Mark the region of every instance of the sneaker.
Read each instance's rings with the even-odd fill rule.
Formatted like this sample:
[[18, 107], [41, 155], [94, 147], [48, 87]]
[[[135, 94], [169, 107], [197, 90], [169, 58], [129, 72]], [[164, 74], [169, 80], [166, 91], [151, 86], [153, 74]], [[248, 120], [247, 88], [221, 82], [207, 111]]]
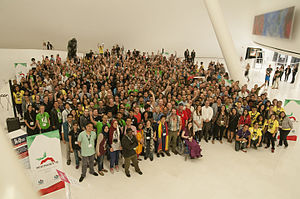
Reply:
[[241, 151], [245, 153], [247, 153], [247, 151], [243, 149]]
[[205, 140], [208, 144], [208, 140], [206, 139]]
[[106, 173], [109, 171], [105, 169], [100, 170]]
[[150, 161], [153, 161], [153, 157], [150, 157]]
[[147, 156], [144, 156], [144, 160], [147, 160]]
[[167, 151], [165, 152], [167, 156], [171, 156], [172, 155], [168, 152], [170, 151]]
[[275, 149], [271, 149], [271, 152], [274, 153]]
[[164, 153], [161, 153], [161, 156], [164, 157], [165, 157]]
[[104, 173], [102, 171], [98, 171], [98, 173], [102, 176], [104, 176]]
[[110, 171], [113, 175], [114, 173], [114, 169], [112, 168], [110, 168]]
[[266, 146], [265, 149], [269, 148], [269, 146]]
[[79, 169], [79, 165], [76, 165], [76, 169]]
[[118, 173], [119, 171], [119, 166], [117, 165], [116, 164], [115, 168]]
[[222, 140], [220, 140], [220, 143], [223, 144]]
[[138, 175], [140, 175], [144, 174], [140, 171], [136, 173], [140, 174]]
[[99, 175], [95, 172], [90, 174], [93, 174], [91, 175], [97, 176]]
[[125, 175], [128, 177], [128, 178], [132, 176], [128, 173], [128, 174]]
[[71, 160], [68, 160], [67, 163], [67, 165], [70, 165], [71, 164]]
[[160, 156], [160, 154], [158, 152], [157, 155], [158, 159]]
[[79, 180], [79, 182], [82, 182], [84, 178], [84, 177], [81, 176]]

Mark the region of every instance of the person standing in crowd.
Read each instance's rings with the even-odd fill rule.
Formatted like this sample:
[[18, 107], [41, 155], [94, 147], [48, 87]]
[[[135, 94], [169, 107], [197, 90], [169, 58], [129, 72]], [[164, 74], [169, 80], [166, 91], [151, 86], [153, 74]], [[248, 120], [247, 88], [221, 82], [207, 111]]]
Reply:
[[67, 121], [62, 124], [62, 140], [65, 145], [66, 149], [67, 165], [70, 165], [71, 161], [70, 154], [71, 150], [70, 146], [71, 144], [69, 142], [69, 133], [72, 129], [73, 114], [72, 116], [72, 114], [68, 114], [67, 119]]
[[203, 125], [203, 121], [201, 111], [202, 108], [199, 104], [196, 108], [196, 109], [193, 113], [193, 131], [195, 132], [193, 132], [196, 138], [196, 140], [198, 143], [202, 141], [201, 140], [203, 136], [202, 129]]
[[165, 152], [167, 156], [170, 156], [169, 150], [168, 143], [169, 136], [168, 129], [166, 121], [166, 117], [163, 115], [162, 115], [159, 122], [158, 127], [158, 131], [157, 135], [158, 141], [158, 148], [157, 157], [160, 157], [160, 154], [163, 158]]
[[170, 114], [167, 118], [168, 129], [169, 137], [169, 149], [176, 155], [178, 154], [176, 149], [177, 145], [177, 138], [181, 129], [182, 129], [182, 125], [181, 124], [182, 122], [180, 118], [176, 113], [176, 109], [174, 108], [172, 108], [171, 116]]
[[[151, 121], [149, 120], [146, 121], [146, 126], [145, 126], [143, 131], [144, 133], [144, 153], [145, 153], [144, 157], [145, 161], [148, 157], [151, 160], [149, 161], [153, 161], [154, 143], [154, 139], [156, 139], [156, 136], [154, 131], [151, 125]], [[175, 109], [175, 113], [176, 115], [176, 111]]]
[[76, 167], [74, 168], [79, 169], [79, 158], [80, 146], [78, 144], [78, 138], [81, 131], [80, 131], [78, 122], [74, 122], [72, 126], [72, 130], [70, 131], [68, 135], [69, 137], [70, 152], [73, 153], [74, 153]]
[[246, 66], [246, 68], [244, 76], [247, 78], [248, 82], [250, 81], [249, 74], [250, 66], [249, 62]]
[[230, 114], [229, 113], [228, 129], [228, 142], [232, 143], [232, 141], [234, 137], [235, 132], [236, 132], [239, 119], [239, 114], [237, 112], [236, 108], [232, 108]]
[[143, 139], [144, 134], [143, 129], [143, 125], [144, 124], [140, 123], [139, 122], [136, 136], [138, 142], [138, 146], [136, 148], [137, 157], [140, 162], [142, 160], [139, 157], [140, 154], [142, 153], [143, 149], [144, 137]]
[[253, 127], [250, 127], [249, 130], [251, 134], [251, 136], [250, 145], [254, 147], [256, 150], [257, 148], [260, 144], [261, 143], [262, 133], [260, 129], [259, 128], [258, 122], [256, 122], [258, 121], [254, 122]]
[[208, 136], [211, 137], [211, 132], [210, 134], [212, 126], [212, 121], [211, 121], [213, 117], [213, 109], [209, 106], [209, 102], [208, 99], [205, 103], [205, 107], [204, 105], [201, 110], [202, 110], [203, 127], [202, 129], [204, 136], [205, 141], [208, 142]]
[[270, 83], [270, 72], [267, 71], [266, 74], [265, 79], [265, 83], [268, 87]]
[[26, 127], [26, 131], [28, 136], [35, 135], [37, 132], [37, 128], [36, 130], [37, 125], [36, 120], [36, 114], [34, 110], [33, 109], [32, 105], [29, 105], [27, 108], [27, 110], [24, 115], [24, 120]]
[[81, 148], [82, 164], [82, 172], [79, 182], [82, 182], [85, 177], [86, 177], [87, 167], [89, 167], [89, 173], [95, 176], [99, 176], [98, 175], [94, 170], [94, 163], [95, 149], [94, 145], [96, 138], [96, 134], [93, 130], [93, 124], [91, 123], [87, 123], [85, 127], [85, 130], [80, 133], [78, 139], [78, 144]]
[[41, 104], [39, 112], [36, 116], [36, 120], [39, 132], [42, 133], [48, 132], [51, 131], [50, 124], [50, 117], [48, 113], [46, 112], [45, 111], [45, 107], [46, 106], [42, 105]]
[[191, 55], [191, 63], [194, 64], [194, 60], [196, 56], [196, 54], [194, 50], [192, 50]]
[[284, 144], [286, 149], [288, 146], [287, 137], [289, 133], [293, 128], [293, 124], [290, 119], [285, 113], [283, 110], [279, 115], [279, 124], [280, 136], [280, 140], [278, 146], [279, 147], [283, 145], [281, 144]]
[[138, 165], [137, 155], [135, 149], [138, 145], [138, 142], [136, 138], [132, 133], [132, 131], [129, 127], [127, 130], [126, 128], [126, 134], [123, 136], [122, 141], [123, 155], [125, 159], [125, 173], [127, 177], [131, 177], [129, 170], [130, 162], [131, 160], [132, 162], [136, 172], [141, 175], [143, 174]]
[[284, 73], [284, 66], [282, 65], [279, 70], [280, 72], [279, 77], [281, 82], [281, 79]]
[[70, 114], [72, 110], [69, 103], [68, 102], [65, 104], [65, 108], [62, 112], [62, 123], [65, 123], [67, 120], [68, 115]]
[[277, 68], [279, 67], [277, 67], [273, 77], [272, 88], [273, 89], [278, 89], [280, 76], [280, 70]]
[[114, 171], [114, 167], [117, 172], [120, 170], [119, 169], [119, 154], [121, 149], [122, 151], [121, 140], [121, 129], [119, 128], [117, 120], [113, 120], [111, 123], [111, 126], [109, 130], [109, 138], [108, 142], [110, 153], [110, 171], [113, 175]]
[[266, 121], [267, 130], [266, 133], [267, 142], [267, 146], [265, 147], [266, 149], [270, 147], [270, 142], [272, 145], [271, 152], [274, 153], [275, 149], [275, 141], [279, 125], [277, 119], [276, 121], [276, 117], [275, 114], [272, 114], [269, 120]]
[[15, 91], [13, 91], [13, 95], [16, 108], [18, 113], [21, 117], [22, 118], [23, 118], [22, 103], [24, 92], [22, 89], [21, 91], [19, 86], [16, 86], [15, 89]]
[[100, 132], [97, 139], [96, 150], [97, 157], [98, 169], [98, 173], [102, 176], [104, 176], [104, 172], [108, 172], [104, 167], [103, 165], [104, 159], [106, 153], [107, 145], [106, 147], [107, 141], [107, 136], [106, 138], [105, 134], [108, 135], [109, 133], [109, 129], [108, 125], [105, 124], [101, 133]]
[[248, 152], [245, 149], [250, 147], [251, 134], [248, 129], [249, 129], [249, 125], [247, 124], [246, 124], [242, 127], [243, 128], [239, 130], [236, 135], [235, 150], [237, 151], [242, 150], [244, 152]]
[[189, 57], [189, 50], [187, 48], [186, 51], [184, 53], [185, 60], [187, 61]]
[[261, 114], [257, 111], [257, 107], [255, 106], [254, 105], [251, 109], [251, 111], [249, 111], [249, 115], [251, 120], [251, 125], [252, 127], [254, 123], [257, 119], [257, 117]]
[[242, 127], [247, 124], [249, 127], [251, 124], [251, 118], [249, 114], [247, 109], [244, 109], [243, 114], [242, 116], [241, 114], [238, 124], [238, 129], [244, 128]]
[[298, 64], [296, 65], [294, 65], [292, 72], [292, 79], [291, 83], [293, 84], [295, 82], [295, 78], [298, 71]]
[[181, 129], [179, 130], [182, 130], [186, 124], [187, 119], [188, 121], [188, 116], [186, 111], [184, 110], [184, 106], [183, 102], [180, 102], [179, 105], [177, 112], [177, 115], [180, 116], [181, 122]]
[[221, 145], [223, 143], [222, 141], [223, 135], [225, 131], [225, 130], [228, 126], [228, 121], [229, 119], [228, 114], [227, 114], [225, 105], [222, 105], [221, 109], [220, 110], [213, 119], [213, 123], [215, 123], [214, 134], [212, 142], [214, 145], [214, 141], [216, 138], [220, 141]]
[[289, 76], [291, 73], [291, 68], [289, 64], [285, 70], [284, 69], [285, 73], [285, 80], [283, 81], [287, 82], [289, 78]]
[[61, 132], [62, 118], [62, 114], [60, 108], [59, 110], [59, 105], [57, 101], [55, 101], [53, 105], [53, 108], [50, 113], [50, 118], [52, 129], [53, 130], [59, 130], [60, 134]]

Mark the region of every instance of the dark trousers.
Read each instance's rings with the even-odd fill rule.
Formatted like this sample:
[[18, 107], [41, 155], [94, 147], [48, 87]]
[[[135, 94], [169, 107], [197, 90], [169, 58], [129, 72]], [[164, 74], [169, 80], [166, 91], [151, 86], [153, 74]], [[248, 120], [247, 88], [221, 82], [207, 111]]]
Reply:
[[75, 149], [73, 149], [75, 160], [76, 166], [79, 166], [79, 150]]
[[275, 135], [270, 133], [270, 132], [267, 131], [266, 133], [267, 143], [267, 147], [269, 147], [271, 142], [272, 145], [272, 149], [275, 149], [275, 145], [276, 133]]
[[285, 81], [289, 81], [288, 80], [290, 74], [285, 73]]
[[145, 154], [145, 158], [148, 158], [153, 159], [153, 151], [150, 150], [151, 146], [150, 148], [150, 140], [148, 144], [147, 142], [144, 149], [146, 150], [144, 150]]
[[98, 171], [102, 171], [104, 169], [103, 165], [104, 157], [106, 155], [101, 155], [97, 157]]
[[17, 111], [20, 115], [22, 118], [23, 116], [22, 104], [15, 104]]
[[176, 150], [177, 144], [177, 136], [178, 130], [176, 131], [171, 131], [170, 129], [169, 134], [169, 149], [173, 152], [177, 151]]
[[201, 130], [199, 130], [195, 132], [196, 141], [199, 142], [200, 142], [203, 136], [203, 131]]
[[140, 168], [139, 168], [137, 159], [137, 155], [135, 153], [135, 155], [125, 158], [125, 172], [126, 174], [130, 174], [129, 170], [130, 164], [131, 160], [132, 162], [136, 172], [140, 172]]
[[235, 151], [238, 151], [242, 149], [245, 149], [247, 145], [247, 142], [236, 141], [235, 144]]
[[286, 147], [288, 146], [287, 137], [290, 131], [291, 130], [282, 130], [281, 128], [280, 133], [280, 139], [279, 144], [281, 147], [283, 142]]
[[87, 168], [88, 166], [90, 170], [89, 173], [92, 174], [95, 172], [94, 169], [94, 155], [90, 155], [92, 156], [83, 156], [82, 159], [82, 172], [81, 176], [84, 177], [86, 176]]
[[202, 131], [204, 132], [202, 132], [204, 136], [204, 139], [207, 140], [209, 135], [210, 137], [211, 135], [211, 126], [212, 126], [210, 121], [208, 122], [203, 122], [203, 126]]
[[223, 134], [225, 130], [225, 126], [220, 126], [216, 124], [215, 126], [213, 140], [217, 139], [216, 138], [220, 140], [221, 141], [223, 137]]
[[294, 83], [295, 79], [296, 73], [293, 73], [292, 75], [292, 79], [291, 83]]
[[110, 153], [110, 168], [113, 168], [114, 166], [118, 166], [119, 154], [119, 150], [111, 152]]
[[257, 146], [259, 139], [258, 137], [256, 140], [251, 140], [251, 146], [254, 146], [252, 147], [257, 148], [256, 144]]

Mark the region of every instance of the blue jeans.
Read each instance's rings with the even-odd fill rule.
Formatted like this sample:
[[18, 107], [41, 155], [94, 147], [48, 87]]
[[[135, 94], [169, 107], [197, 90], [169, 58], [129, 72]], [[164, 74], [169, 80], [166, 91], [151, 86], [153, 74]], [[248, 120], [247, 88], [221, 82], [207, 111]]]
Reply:
[[119, 150], [111, 152], [110, 153], [110, 159], [111, 157], [110, 162], [110, 168], [114, 168], [113, 167], [118, 165], [119, 155]]
[[102, 156], [98, 156], [97, 159], [98, 167], [98, 171], [100, 171], [104, 169], [103, 167], [104, 155], [100, 155]]
[[73, 150], [76, 164], [76, 166], [79, 166], [79, 154], [78, 156], [79, 150], [74, 150], [76, 149]]

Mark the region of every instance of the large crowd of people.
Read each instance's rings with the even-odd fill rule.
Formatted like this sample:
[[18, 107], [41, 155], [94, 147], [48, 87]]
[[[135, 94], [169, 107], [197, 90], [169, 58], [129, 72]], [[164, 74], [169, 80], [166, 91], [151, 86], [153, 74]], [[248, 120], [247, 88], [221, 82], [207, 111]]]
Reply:
[[[161, 157], [187, 153], [193, 159], [202, 157], [201, 142], [222, 143], [225, 139], [230, 143], [234, 142], [235, 150], [246, 152], [251, 148], [255, 149], [264, 146], [274, 152], [278, 131], [280, 135], [278, 147], [284, 145], [288, 147], [287, 136], [293, 127], [282, 106], [282, 102], [275, 99], [269, 100], [267, 94], [261, 88], [265, 85], [249, 88], [246, 84], [242, 86], [238, 80], [231, 80], [223, 64], [212, 62], [205, 68], [203, 62], [199, 65], [185, 53], [186, 59], [182, 60], [173, 55], [167, 58], [160, 54], [154, 54], [142, 53], [136, 50], [126, 52], [118, 47], [113, 47], [111, 51], [107, 50], [99, 54], [86, 57], [63, 61], [59, 56], [43, 57], [41, 61], [32, 60], [32, 68], [27, 75], [20, 82], [14, 81], [13, 88], [14, 101], [19, 115], [24, 118], [28, 135], [32, 135], [56, 130], [60, 132], [62, 141], [66, 146], [66, 153], [67, 165], [71, 165], [71, 155], [74, 154], [76, 169], [81, 165], [82, 171], [80, 182], [86, 177], [87, 166], [92, 175], [103, 175], [109, 171], [104, 168], [103, 163], [106, 159], [110, 162], [109, 172], [113, 173], [119, 171], [119, 160], [123, 159], [126, 176], [130, 177], [130, 161], [138, 174], [143, 175], [137, 163], [143, 159], [152, 159]], [[94, 169], [95, 162], [98, 166], [97, 173]]]

